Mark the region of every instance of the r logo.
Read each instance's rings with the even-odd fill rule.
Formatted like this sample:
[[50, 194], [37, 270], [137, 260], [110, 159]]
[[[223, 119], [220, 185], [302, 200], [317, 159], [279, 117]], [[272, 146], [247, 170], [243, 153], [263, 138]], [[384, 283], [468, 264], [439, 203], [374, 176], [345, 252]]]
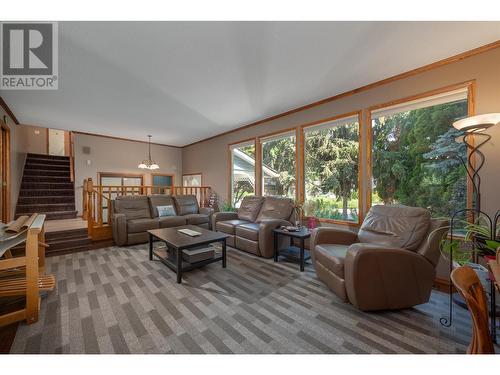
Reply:
[[3, 75], [15, 74], [24, 75], [47, 75], [52, 74], [52, 31], [52, 24], [7, 24], [2, 24], [3, 32]]
[[58, 89], [58, 57], [57, 23], [49, 22], [30, 23], [22, 22], [1, 22], [0, 35], [1, 51], [0, 89]]

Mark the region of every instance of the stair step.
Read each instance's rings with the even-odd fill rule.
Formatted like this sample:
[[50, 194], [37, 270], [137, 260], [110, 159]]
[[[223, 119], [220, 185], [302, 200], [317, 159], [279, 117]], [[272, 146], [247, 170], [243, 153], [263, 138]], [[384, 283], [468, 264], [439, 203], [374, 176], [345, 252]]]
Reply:
[[20, 195], [18, 199], [18, 205], [31, 205], [36, 204], [40, 205], [45, 204], [64, 204], [62, 203], [71, 204], [75, 203], [74, 195], [64, 196], [24, 196]]
[[67, 238], [59, 240], [47, 241], [47, 245], [48, 244], [51, 251], [55, 250], [59, 250], [67, 248], [71, 248], [79, 246], [88, 246], [92, 243], [91, 242], [90, 238], [86, 237], [88, 238]]
[[66, 166], [70, 167], [70, 161], [68, 160], [57, 160], [51, 159], [31, 158], [27, 158], [26, 160], [26, 164], [38, 164], [49, 165]]
[[67, 254], [71, 253], [75, 253], [85, 251], [91, 250], [93, 246], [89, 245], [82, 245], [84, 246], [80, 246], [74, 247], [61, 249], [59, 250], [51, 250], [47, 249], [46, 254], [47, 257], [58, 256]]
[[49, 191], [55, 189], [52, 191], [61, 190], [70, 190], [74, 191], [74, 187], [73, 183], [64, 181], [63, 183], [58, 181], [54, 182], [39, 182], [35, 181], [33, 182], [27, 182], [23, 181], [21, 187], [22, 190], [35, 191]]
[[21, 197], [52, 197], [56, 196], [61, 197], [65, 197], [69, 196], [74, 197], [74, 189], [52, 189], [48, 187], [46, 189], [26, 188], [28, 189], [21, 188], [19, 195]]
[[27, 159], [32, 158], [42, 159], [55, 160], [69, 160], [69, 157], [67, 156], [62, 156], [52, 155], [42, 154], [28, 153], [27, 155]]
[[78, 229], [66, 230], [50, 232], [46, 232], [45, 237], [47, 241], [49, 241], [67, 238], [88, 238], [88, 229], [86, 228], [82, 228]]
[[[46, 216], [46, 220], [52, 220], [69, 219], [76, 218], [77, 216], [77, 212], [76, 210], [72, 210], [70, 211], [61, 211], [41, 212], [37, 212], [35, 213], [47, 215]], [[16, 220], [19, 216], [27, 215], [28, 216], [35, 212], [22, 213], [24, 212], [16, 212], [15, 216]]]
[[69, 173], [70, 169], [69, 165], [70, 164], [66, 165], [46, 164], [34, 163], [31, 161], [26, 161], [25, 166], [25, 170], [30, 170], [34, 169], [38, 170], [57, 171], [57, 170], [64, 171], [68, 171]]
[[22, 180], [23, 184], [24, 182], [31, 183], [29, 182], [40, 183], [71, 183], [69, 175], [67, 176], [28, 176], [24, 175]]
[[25, 169], [24, 172], [23, 177], [40, 176], [45, 177], [49, 177], [53, 176], [58, 177], [62, 177], [69, 178], [70, 174], [69, 170], [65, 171], [57, 170], [53, 170], [31, 169]]
[[30, 212], [30, 213], [62, 211], [70, 211], [75, 210], [75, 202], [70, 203], [36, 204], [17, 204], [17, 211], [22, 212]]

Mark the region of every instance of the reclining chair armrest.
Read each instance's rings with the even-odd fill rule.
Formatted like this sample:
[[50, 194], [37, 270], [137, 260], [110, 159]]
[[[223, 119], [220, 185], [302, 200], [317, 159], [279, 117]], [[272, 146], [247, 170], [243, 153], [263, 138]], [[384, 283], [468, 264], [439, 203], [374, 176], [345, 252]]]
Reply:
[[201, 214], [205, 214], [209, 216], [212, 216], [214, 213], [214, 209], [210, 207], [200, 207], [199, 209], [199, 213]]
[[117, 246], [121, 246], [126, 245], [127, 241], [127, 223], [125, 214], [114, 214], [112, 217], [112, 232], [114, 241]]
[[423, 256], [415, 252], [405, 249], [365, 243], [352, 244], [346, 254], [344, 267], [346, 291], [350, 302], [359, 309], [365, 311], [406, 308], [423, 303], [428, 302], [434, 281], [435, 275], [434, 266]]
[[199, 214], [203, 214], [208, 216], [209, 218], [208, 225], [209, 223], [209, 229], [212, 229], [212, 216], [214, 213], [214, 209], [210, 207], [200, 207], [199, 210]]
[[290, 226], [291, 224], [288, 220], [275, 219], [268, 219], [262, 220], [259, 224], [259, 249], [262, 256], [268, 258], [272, 257], [274, 253], [274, 243], [273, 230], [282, 226]]
[[238, 214], [235, 212], [217, 212], [212, 215], [211, 226], [212, 230], [216, 230], [216, 223], [220, 221], [233, 220], [239, 219], [238, 218]]
[[326, 227], [318, 227], [312, 231], [310, 241], [310, 246], [312, 250], [318, 244], [334, 244], [351, 245], [357, 242], [358, 238], [357, 233], [342, 229]]

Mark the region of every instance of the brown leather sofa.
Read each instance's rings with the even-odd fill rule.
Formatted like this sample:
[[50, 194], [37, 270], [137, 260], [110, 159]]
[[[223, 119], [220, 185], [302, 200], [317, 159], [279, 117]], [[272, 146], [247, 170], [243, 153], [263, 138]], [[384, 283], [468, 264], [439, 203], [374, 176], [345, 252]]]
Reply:
[[[196, 196], [192, 195], [175, 196], [159, 194], [147, 196], [143, 195], [129, 196], [118, 196], [111, 204], [113, 214], [112, 217], [112, 225], [113, 239], [118, 246], [129, 245], [147, 242], [149, 240], [147, 230], [180, 226], [188, 224], [200, 226], [209, 229], [213, 210], [214, 209], [199, 207]], [[157, 206], [165, 206], [172, 205], [176, 212], [176, 216], [158, 217]]]
[[336, 228], [321, 227], [314, 230], [311, 239], [311, 255], [318, 278], [326, 284], [338, 297], [364, 311], [408, 308], [412, 306], [428, 302], [435, 277], [435, 269], [440, 256], [439, 243], [448, 230], [448, 220], [432, 219], [428, 210], [421, 208], [402, 206], [386, 206], [376, 205], [370, 209], [358, 233]]
[[241, 250], [260, 256], [268, 258], [273, 257], [273, 229], [280, 227], [282, 225], [291, 225], [295, 220], [294, 200], [287, 198], [251, 196], [246, 196], [243, 200], [237, 212], [223, 212], [215, 213], [212, 217], [212, 228], [217, 231], [223, 232], [231, 236], [227, 240], [228, 245]]

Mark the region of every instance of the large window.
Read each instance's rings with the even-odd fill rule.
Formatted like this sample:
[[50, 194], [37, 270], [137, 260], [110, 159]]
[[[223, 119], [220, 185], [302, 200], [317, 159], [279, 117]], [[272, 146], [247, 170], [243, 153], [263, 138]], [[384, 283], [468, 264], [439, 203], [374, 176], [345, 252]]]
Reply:
[[256, 180], [255, 175], [255, 141], [251, 141], [230, 146], [231, 158], [231, 204], [235, 207], [239, 207], [244, 196], [255, 194], [255, 184]]
[[466, 147], [460, 140], [460, 133], [451, 126], [454, 120], [468, 116], [467, 89], [461, 89], [455, 91], [376, 110], [371, 112], [372, 124], [372, 204], [400, 204], [423, 207], [429, 209], [434, 217], [450, 216], [452, 212], [467, 207], [467, 192], [466, 171], [460, 159], [466, 159]]
[[296, 195], [296, 138], [295, 131], [274, 136], [262, 138], [261, 143], [262, 156], [261, 160], [262, 188], [262, 194], [265, 196], [282, 196], [295, 199]]
[[353, 222], [358, 222], [359, 194], [358, 178], [359, 174], [359, 117], [356, 115], [304, 128], [304, 179], [305, 207], [309, 214], [320, 218]]

